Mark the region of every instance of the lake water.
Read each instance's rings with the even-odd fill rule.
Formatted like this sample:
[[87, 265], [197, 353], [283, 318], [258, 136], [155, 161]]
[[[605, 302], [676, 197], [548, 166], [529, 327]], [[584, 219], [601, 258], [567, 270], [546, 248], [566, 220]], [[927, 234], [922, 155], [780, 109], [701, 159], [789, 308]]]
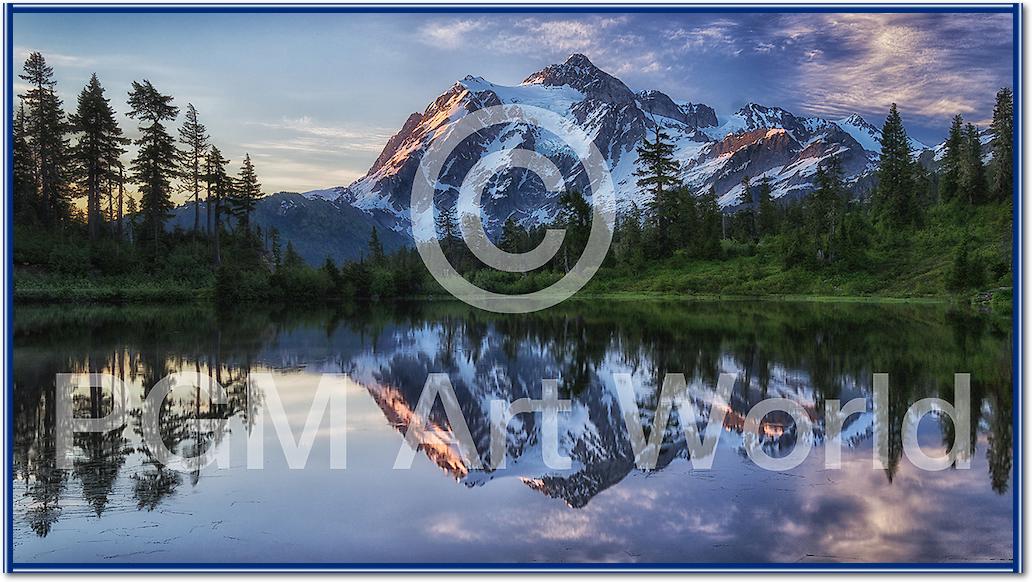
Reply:
[[[1013, 559], [1011, 321], [944, 306], [723, 301], [719, 302], [612, 301], [567, 303], [538, 314], [501, 317], [449, 302], [364, 306], [341, 310], [252, 308], [229, 313], [200, 308], [16, 307], [14, 350], [14, 560], [17, 564], [74, 563], [556, 563], [583, 562], [699, 563], [824, 562], [977, 562], [1003, 565]], [[898, 430], [890, 431], [888, 469], [872, 468], [874, 423], [870, 411], [849, 418], [842, 434], [842, 468], [825, 468], [824, 411], [826, 399], [871, 398], [875, 372], [890, 374], [890, 422], [898, 427], [908, 406], [926, 396], [952, 399], [954, 372], [971, 373], [973, 453], [969, 470], [919, 471], [902, 452]], [[430, 418], [438, 443], [420, 449], [410, 470], [392, 469], [428, 373], [448, 373], [477, 448], [487, 457], [491, 399], [540, 398], [543, 378], [558, 378], [560, 397], [572, 400], [571, 412], [560, 414], [560, 450], [573, 459], [569, 470], [550, 470], [542, 461], [540, 414], [521, 415], [508, 426], [506, 469], [474, 469], [448, 444], [451, 428], [440, 409]], [[673, 416], [656, 470], [637, 470], [614, 389], [613, 373], [631, 373], [643, 421], [649, 426], [664, 373], [685, 373], [695, 398], [713, 389], [722, 371], [737, 377], [712, 469], [694, 470]], [[256, 372], [271, 372], [295, 433], [300, 433], [323, 372], [347, 374], [347, 468], [330, 470], [329, 430], [319, 430], [305, 470], [290, 470], [272, 426], [266, 426], [264, 470], [247, 469], [247, 436], [262, 419], [263, 394], [247, 381]], [[110, 372], [130, 385], [126, 423], [109, 433], [77, 435], [73, 468], [57, 469], [55, 446], [55, 373]], [[215, 405], [194, 390], [175, 389], [160, 414], [163, 441], [182, 455], [216, 446], [229, 454], [230, 465], [181, 474], [158, 465], [141, 440], [140, 402], [158, 380], [175, 370], [208, 372], [229, 390], [229, 404]], [[764, 471], [745, 454], [741, 420], [755, 403], [770, 397], [792, 398], [813, 418], [813, 433], [800, 436], [792, 422], [767, 416], [762, 446], [774, 455], [786, 454], [801, 437], [815, 444], [802, 464], [785, 472]], [[953, 426], [945, 417], [926, 416], [918, 428], [919, 443], [930, 454], [945, 451]], [[110, 410], [110, 392], [101, 388], [76, 397], [78, 415]], [[226, 419], [208, 431], [197, 417]]]

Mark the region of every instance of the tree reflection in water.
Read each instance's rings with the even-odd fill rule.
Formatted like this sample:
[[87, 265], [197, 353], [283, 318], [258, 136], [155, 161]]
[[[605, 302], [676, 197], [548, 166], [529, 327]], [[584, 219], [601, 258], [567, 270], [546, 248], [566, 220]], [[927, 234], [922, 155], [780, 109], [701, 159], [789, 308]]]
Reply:
[[[643, 421], [648, 431], [664, 373], [679, 372], [688, 377], [697, 411], [705, 412], [706, 391], [716, 385], [720, 372], [733, 371], [737, 378], [721, 443], [740, 453], [741, 420], [752, 406], [767, 397], [788, 397], [801, 403], [814, 420], [814, 440], [822, 443], [824, 401], [868, 396], [874, 372], [890, 374], [890, 459], [885, 482], [890, 484], [903, 459], [899, 427], [907, 407], [927, 395], [952, 400], [954, 372], [971, 372], [973, 440], [985, 436], [991, 488], [1001, 495], [1008, 490], [1013, 465], [1010, 320], [940, 306], [750, 302], [644, 302], [567, 303], [541, 313], [513, 316], [489, 314], [448, 302], [367, 305], [341, 310], [215, 312], [198, 308], [16, 308], [14, 346], [14, 469], [22, 493], [17, 514], [39, 536], [47, 536], [75, 495], [100, 519], [109, 504], [124, 501], [149, 512], [185, 486], [199, 486], [201, 472], [183, 475], [159, 466], [142, 442], [141, 420], [147, 394], [162, 377], [177, 370], [209, 374], [228, 389], [229, 402], [217, 406], [199, 389], [176, 388], [158, 412], [164, 443], [174, 453], [190, 456], [220, 445], [231, 433], [229, 419], [239, 419], [247, 432], [253, 428], [262, 397], [247, 388], [250, 371], [296, 369], [347, 373], [367, 389], [394, 428], [404, 431], [429, 372], [448, 372], [479, 450], [486, 456], [490, 434], [489, 399], [540, 398], [541, 378], [559, 378], [561, 397], [573, 399], [576, 407], [561, 435], [563, 450], [576, 461], [569, 472], [506, 469], [529, 486], [578, 508], [637, 469], [612, 390], [613, 372], [633, 374]], [[63, 372], [110, 372], [133, 388], [126, 425], [106, 434], [76, 434], [74, 468], [65, 472], [56, 467], [54, 375]], [[509, 427], [507, 453], [512, 460], [539, 455], [539, 419], [528, 414]], [[765, 418], [763, 446], [774, 456], [790, 451], [798, 435], [790, 419], [772, 415]], [[468, 486], [482, 485], [499, 475], [489, 471], [471, 471], [445, 447], [425, 454]], [[76, 392], [73, 403], [77, 416], [102, 416], [113, 407], [111, 388]], [[672, 416], [657, 471], [687, 455], [676, 414]], [[852, 417], [846, 424], [846, 447], [870, 442], [870, 429], [863, 418]], [[430, 420], [445, 437], [451, 430], [441, 409], [435, 408]], [[132, 500], [117, 500], [117, 482], [128, 479]], [[939, 423], [943, 444], [952, 441], [953, 428], [947, 420]], [[200, 420], [223, 419], [205, 431]]]

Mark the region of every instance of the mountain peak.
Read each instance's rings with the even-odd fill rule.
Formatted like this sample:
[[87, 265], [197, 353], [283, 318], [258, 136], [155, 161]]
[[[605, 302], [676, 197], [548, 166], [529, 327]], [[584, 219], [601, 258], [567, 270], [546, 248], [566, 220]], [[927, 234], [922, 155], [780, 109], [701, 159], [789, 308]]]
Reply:
[[529, 76], [523, 81], [522, 85], [538, 84], [548, 86], [569, 86], [592, 98], [603, 101], [620, 104], [633, 103], [636, 96], [623, 82], [595, 66], [584, 54], [576, 53], [560, 64], [552, 64]]
[[855, 113], [853, 113], [848, 116], [837, 121], [838, 125], [849, 125], [858, 127], [875, 129], [875, 127], [861, 116]]
[[578, 53], [572, 53], [564, 63], [566, 65], [580, 67], [597, 68], [584, 54]]

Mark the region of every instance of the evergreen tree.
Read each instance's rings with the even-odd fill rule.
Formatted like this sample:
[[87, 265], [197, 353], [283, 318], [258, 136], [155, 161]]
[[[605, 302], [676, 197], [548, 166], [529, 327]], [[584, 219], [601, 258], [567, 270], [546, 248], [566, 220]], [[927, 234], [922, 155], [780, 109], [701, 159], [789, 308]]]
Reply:
[[67, 123], [62, 108], [62, 101], [57, 97], [52, 69], [39, 52], [32, 52], [24, 64], [24, 72], [18, 76], [30, 85], [30, 89], [20, 96], [27, 108], [25, 120], [25, 135], [31, 137], [28, 141], [28, 150], [33, 169], [34, 189], [40, 216], [44, 224], [52, 224], [68, 217], [71, 210], [69, 184], [69, 177], [71, 169]]
[[749, 177], [744, 176], [741, 184], [742, 190], [738, 199], [738, 209], [735, 214], [735, 218], [737, 237], [740, 241], [747, 242], [754, 241], [757, 235], [756, 222], [756, 203], [755, 194], [751, 185]]
[[[94, 240], [98, 238], [102, 221], [101, 212], [102, 188], [107, 185], [110, 193], [110, 185], [119, 180], [120, 158], [130, 140], [123, 137], [112, 108], [95, 73], [79, 95], [77, 110], [69, 119], [71, 130], [80, 136], [72, 151], [78, 170], [78, 180], [87, 197], [87, 218], [89, 237]], [[109, 203], [108, 220], [112, 220]]]
[[562, 248], [562, 266], [564, 270], [569, 271], [586, 246], [590, 231], [592, 211], [591, 206], [580, 192], [567, 190], [559, 197], [559, 222], [566, 231]]
[[296, 250], [291, 241], [288, 240], [282, 264], [283, 267], [288, 269], [300, 267], [304, 265], [303, 259]]
[[723, 216], [718, 201], [715, 187], [711, 187], [707, 192], [700, 197], [699, 204], [699, 239], [701, 243], [699, 249], [699, 256], [706, 258], [718, 258], [721, 252], [720, 241], [723, 237]]
[[953, 119], [945, 145], [945, 149], [942, 160], [941, 167], [940, 198], [945, 202], [953, 201], [959, 196], [961, 179], [964, 160], [964, 147], [965, 141], [962, 116], [958, 114]]
[[992, 148], [991, 197], [996, 200], [1008, 200], [1012, 197], [1013, 187], [1013, 95], [1010, 89], [1002, 88], [997, 94], [993, 114], [991, 129], [994, 139]]
[[197, 110], [192, 104], [188, 102], [183, 125], [179, 129], [180, 142], [186, 146], [181, 153], [181, 175], [186, 182], [189, 190], [193, 193], [194, 211], [194, 233], [198, 232], [200, 227], [199, 199], [209, 138], [204, 125], [200, 123]]
[[212, 218], [213, 223], [212, 230], [212, 248], [213, 266], [217, 269], [221, 264], [221, 248], [222, 210], [230, 193], [232, 187], [231, 180], [227, 173], [227, 167], [229, 160], [225, 159], [217, 147], [213, 145], [210, 148], [205, 162], [206, 170], [205, 176], [210, 207], [209, 214]]
[[698, 205], [692, 189], [683, 186], [676, 188], [673, 192], [673, 197], [676, 203], [674, 219], [672, 226], [673, 230], [670, 234], [670, 243], [679, 249], [690, 250], [697, 246], [698, 231]]
[[812, 247], [810, 258], [822, 262], [832, 262], [837, 258], [834, 252], [836, 245], [836, 228], [844, 216], [846, 195], [841, 174], [841, 167], [836, 158], [832, 158], [830, 163], [819, 167], [815, 175], [816, 190], [809, 196], [805, 203], [805, 221]]
[[178, 116], [178, 108], [172, 105], [173, 97], [161, 94], [147, 79], [140, 82], [133, 81], [128, 102], [131, 109], [129, 116], [139, 120], [140, 137], [135, 142], [138, 147], [137, 157], [132, 161], [132, 180], [140, 186], [141, 196], [140, 204], [145, 224], [144, 228], [153, 233], [154, 250], [156, 254], [164, 223], [173, 207], [171, 196], [171, 183], [177, 172], [177, 151], [174, 138], [165, 127], [165, 122], [172, 121]]
[[618, 225], [616, 240], [616, 254], [621, 262], [633, 268], [640, 268], [644, 262], [644, 239], [642, 229], [642, 214], [637, 204], [632, 204], [631, 208]]
[[914, 225], [919, 221], [918, 210], [914, 189], [914, 162], [911, 156], [910, 142], [895, 103], [893, 103], [882, 129], [881, 138], [881, 152], [878, 171], [878, 184], [875, 197], [876, 209], [881, 219], [892, 226]]
[[460, 233], [456, 209], [455, 205], [442, 205], [438, 207], [438, 214], [435, 220], [436, 231], [442, 248], [447, 253], [460, 239]]
[[326, 257], [322, 269], [332, 283], [333, 291], [338, 295], [343, 283], [340, 271], [334, 262], [330, 257]]
[[19, 105], [14, 118], [12, 147], [13, 161], [12, 167], [13, 181], [13, 205], [16, 221], [21, 224], [34, 221], [37, 216], [36, 199], [35, 200], [36, 188], [32, 157], [29, 147], [30, 137], [28, 133], [24, 100]]
[[973, 124], [968, 123], [965, 128], [963, 169], [961, 177], [961, 194], [970, 204], [975, 204], [985, 200], [987, 189], [985, 170], [982, 160], [982, 149], [980, 137], [976, 128]]
[[505, 222], [503, 226], [499, 248], [510, 253], [520, 253], [524, 244], [525, 234], [521, 226], [517, 223], [511, 214]]
[[376, 266], [382, 266], [385, 260], [385, 253], [382, 245], [379, 239], [375, 225], [371, 229], [371, 233], [368, 245], [369, 258], [371, 263]]
[[261, 187], [254, 167], [248, 153], [244, 158], [231, 201], [234, 213], [245, 232], [250, 230], [250, 217], [254, 210], [257, 201], [261, 196]]
[[638, 179], [636, 183], [639, 188], [652, 193], [649, 209], [650, 220], [655, 228], [658, 249], [661, 254], [670, 251], [671, 225], [674, 223], [677, 203], [672, 191], [679, 183], [680, 164], [673, 158], [674, 145], [669, 141], [669, 137], [657, 124], [652, 142], [646, 138], [637, 150], [639, 167], [634, 174]]
[[757, 217], [757, 226], [758, 236], [762, 238], [776, 233], [777, 229], [777, 211], [776, 206], [772, 197], [772, 189], [770, 181], [768, 177], [764, 176], [757, 189], [758, 208]]
[[[277, 228], [273, 227], [272, 226], [270, 235], [271, 243], [271, 250], [274, 266], [278, 268], [281, 264], [282, 260], [281, 244], [279, 232]], [[327, 260], [331, 260], [328, 257]]]

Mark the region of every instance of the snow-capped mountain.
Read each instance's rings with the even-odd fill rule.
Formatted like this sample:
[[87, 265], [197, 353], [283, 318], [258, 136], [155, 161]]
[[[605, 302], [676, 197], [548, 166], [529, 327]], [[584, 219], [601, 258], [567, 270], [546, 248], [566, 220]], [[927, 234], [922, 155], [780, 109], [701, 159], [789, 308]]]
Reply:
[[[819, 165], [834, 157], [839, 159], [849, 181], [854, 182], [872, 170], [877, 159], [879, 130], [857, 114], [837, 120], [798, 116], [782, 108], [751, 103], [722, 119], [709, 105], [677, 101], [658, 90], [634, 92], [620, 80], [595, 66], [585, 55], [575, 54], [563, 63], [551, 65], [529, 76], [518, 86], [501, 85], [469, 75], [431, 102], [423, 113], [412, 113], [364, 177], [347, 187], [338, 198], [365, 211], [381, 210], [395, 215], [397, 232], [408, 232], [408, 203], [412, 181], [424, 152], [469, 113], [488, 106], [510, 103], [541, 107], [573, 120], [593, 141], [606, 158], [616, 185], [618, 211], [649, 203], [649, 194], [638, 190], [635, 177], [638, 145], [658, 127], [672, 138], [685, 181], [700, 190], [715, 186], [721, 205], [728, 209], [736, 204], [743, 178], [772, 180], [775, 198], [803, 196], [813, 188], [812, 178]], [[497, 126], [473, 135], [451, 154], [438, 181], [438, 204], [451, 204], [468, 169], [485, 154], [515, 148], [533, 149], [550, 157], [563, 172], [569, 188], [583, 188], [585, 180], [573, 151], [542, 129], [513, 123]], [[539, 178], [523, 170], [512, 170], [491, 180], [483, 198], [487, 228], [496, 230], [510, 215], [528, 227], [552, 220], [557, 210], [558, 192], [547, 192]], [[310, 196], [329, 196], [335, 191], [317, 191]], [[915, 152], [928, 147], [913, 140]]]
[[[412, 182], [424, 153], [438, 140], [445, 138], [465, 116], [481, 108], [503, 104], [519, 104], [544, 108], [569, 120], [590, 137], [607, 162], [616, 188], [617, 211], [648, 205], [651, 195], [636, 187], [637, 147], [659, 128], [671, 138], [684, 180], [699, 192], [715, 187], [721, 206], [732, 211], [740, 198], [742, 180], [771, 179], [774, 198], [789, 200], [804, 196], [813, 189], [813, 176], [821, 164], [837, 157], [848, 181], [858, 193], [871, 188], [878, 154], [880, 130], [856, 114], [836, 120], [796, 115], [780, 107], [750, 103], [730, 115], [720, 115], [706, 104], [675, 100], [659, 90], [632, 91], [624, 82], [593, 65], [585, 55], [575, 54], [562, 63], [543, 68], [515, 86], [500, 85], [476, 76], [466, 76], [431, 102], [422, 113], [411, 113], [363, 177], [350, 184], [297, 194], [278, 193], [260, 201], [257, 222], [261, 227], [274, 226], [311, 262], [320, 264], [326, 255], [338, 260], [360, 258], [373, 227], [390, 246], [412, 243], [409, 209]], [[451, 152], [437, 181], [437, 206], [455, 203], [459, 186], [475, 163], [490, 153], [518, 148], [534, 150], [548, 157], [561, 170], [568, 188], [589, 192], [582, 165], [573, 149], [547, 130], [518, 123], [507, 123], [474, 133]], [[549, 223], [557, 217], [559, 192], [548, 192], [540, 178], [527, 170], [513, 169], [491, 178], [482, 197], [484, 224], [495, 234], [510, 215], [526, 227]], [[932, 149], [912, 139], [915, 157], [931, 168], [941, 156], [941, 146]], [[177, 210], [175, 224], [188, 228], [192, 223], [192, 210], [186, 205]]]

